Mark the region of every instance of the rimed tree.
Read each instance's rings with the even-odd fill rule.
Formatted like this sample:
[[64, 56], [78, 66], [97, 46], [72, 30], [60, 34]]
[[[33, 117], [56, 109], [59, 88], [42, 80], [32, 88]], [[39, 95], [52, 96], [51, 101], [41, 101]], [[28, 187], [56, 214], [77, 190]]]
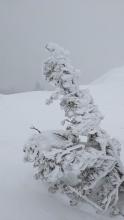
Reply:
[[120, 143], [115, 139], [109, 137], [109, 135], [99, 126], [103, 117], [96, 106], [92, 97], [87, 89], [80, 89], [77, 80], [77, 71], [71, 64], [69, 57], [69, 53], [55, 44], [49, 43], [51, 44], [46, 45], [46, 49], [50, 52], [50, 56], [44, 64], [44, 69], [43, 69], [46, 80], [56, 87], [57, 91], [47, 101], [47, 105], [59, 98], [60, 102], [60, 107], [65, 111], [65, 118], [63, 122], [64, 129], [62, 130], [42, 132], [38, 131], [30, 141], [26, 145], [24, 149], [25, 155], [25, 159], [32, 162], [36, 168], [37, 172], [35, 176], [44, 180], [48, 183], [50, 191], [55, 192], [56, 190], [60, 190], [69, 196], [71, 205], [75, 205], [80, 201], [86, 201], [101, 211], [107, 211], [108, 208], [114, 207], [114, 212], [119, 212], [115, 206], [117, 205], [120, 190], [124, 190], [124, 168], [120, 160]]

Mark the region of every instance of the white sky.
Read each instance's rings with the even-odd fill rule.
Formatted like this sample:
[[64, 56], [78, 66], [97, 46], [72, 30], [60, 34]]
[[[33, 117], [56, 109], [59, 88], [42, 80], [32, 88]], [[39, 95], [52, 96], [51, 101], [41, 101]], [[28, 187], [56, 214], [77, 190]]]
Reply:
[[13, 87], [24, 89], [30, 89], [34, 87], [35, 81], [41, 80], [42, 71], [41, 66], [45, 56], [45, 53], [43, 49], [44, 44], [48, 41], [53, 41], [70, 50], [74, 65], [81, 70], [81, 83], [87, 83], [99, 76], [111, 68], [124, 65], [124, 0], [0, 0], [0, 88]]

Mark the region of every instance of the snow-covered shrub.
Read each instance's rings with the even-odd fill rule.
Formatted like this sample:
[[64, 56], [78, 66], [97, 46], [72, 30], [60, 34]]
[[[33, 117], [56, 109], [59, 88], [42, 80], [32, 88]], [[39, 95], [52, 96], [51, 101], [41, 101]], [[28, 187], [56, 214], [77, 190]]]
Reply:
[[87, 89], [80, 90], [78, 85], [76, 76], [78, 71], [71, 65], [68, 52], [54, 44], [47, 44], [46, 49], [50, 52], [50, 56], [44, 64], [44, 73], [46, 80], [54, 85], [58, 89], [47, 101], [47, 105], [59, 98], [60, 102], [60, 107], [65, 111], [65, 120], [62, 122], [64, 126], [63, 130], [40, 132], [40, 131], [31, 138], [24, 148], [25, 156], [25, 160], [33, 162], [33, 164], [36, 170], [36, 178], [44, 180], [48, 183], [49, 190], [53, 192], [59, 190], [68, 195], [71, 205], [75, 205], [80, 201], [86, 201], [101, 211], [106, 211], [108, 208], [116, 206], [118, 199], [120, 190], [124, 189], [124, 169], [120, 159], [120, 144], [116, 139], [110, 138], [108, 134], [100, 127], [100, 123], [103, 118], [96, 105], [95, 105], [92, 97]]

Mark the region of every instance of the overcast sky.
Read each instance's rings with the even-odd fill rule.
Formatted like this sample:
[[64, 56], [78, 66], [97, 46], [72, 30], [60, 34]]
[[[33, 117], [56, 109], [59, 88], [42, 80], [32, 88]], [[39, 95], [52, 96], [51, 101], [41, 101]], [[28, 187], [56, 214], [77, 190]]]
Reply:
[[33, 88], [36, 81], [41, 80], [42, 70], [42, 63], [45, 56], [45, 52], [43, 48], [46, 42], [50, 41], [55, 42], [70, 50], [72, 59], [75, 66], [81, 70], [81, 83], [87, 83], [114, 67], [116, 67], [124, 65], [124, 0], [0, 0], [0, 88], [14, 87], [28, 90]]

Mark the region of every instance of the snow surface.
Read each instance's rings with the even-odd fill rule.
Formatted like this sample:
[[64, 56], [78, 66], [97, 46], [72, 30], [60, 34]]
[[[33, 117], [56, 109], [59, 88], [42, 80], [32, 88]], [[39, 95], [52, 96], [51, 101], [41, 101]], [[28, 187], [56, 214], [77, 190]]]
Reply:
[[122, 66], [123, 67], [115, 68], [113, 69], [104, 74], [100, 77], [95, 80], [90, 84], [94, 85], [99, 84], [104, 84], [102, 83], [107, 84], [117, 84], [115, 85], [119, 84], [117, 85], [123, 84], [124, 86], [124, 67]]
[[[11, 95], [0, 95], [0, 220], [78, 220], [99, 220], [99, 219], [103, 220], [112, 219], [109, 217], [100, 215], [95, 213], [94, 209], [87, 204], [81, 204], [77, 207], [70, 207], [66, 198], [58, 194], [52, 194], [48, 193], [47, 188], [42, 182], [33, 179], [34, 172], [32, 168], [32, 164], [25, 164], [23, 161], [23, 146], [34, 131], [29, 128], [33, 125], [41, 130], [48, 130], [61, 128], [60, 121], [64, 118], [64, 113], [59, 108], [58, 101], [49, 106], [45, 106], [45, 101], [49, 96], [51, 92], [29, 92], [31, 93], [26, 93]], [[102, 123], [102, 126], [109, 132], [111, 136], [118, 138], [122, 144], [121, 160], [124, 161], [124, 119], [123, 115], [124, 111], [124, 71], [117, 72], [113, 71], [106, 75], [105, 80], [102, 79], [88, 87], [105, 118]], [[121, 217], [117, 217], [114, 219], [124, 219]]]

